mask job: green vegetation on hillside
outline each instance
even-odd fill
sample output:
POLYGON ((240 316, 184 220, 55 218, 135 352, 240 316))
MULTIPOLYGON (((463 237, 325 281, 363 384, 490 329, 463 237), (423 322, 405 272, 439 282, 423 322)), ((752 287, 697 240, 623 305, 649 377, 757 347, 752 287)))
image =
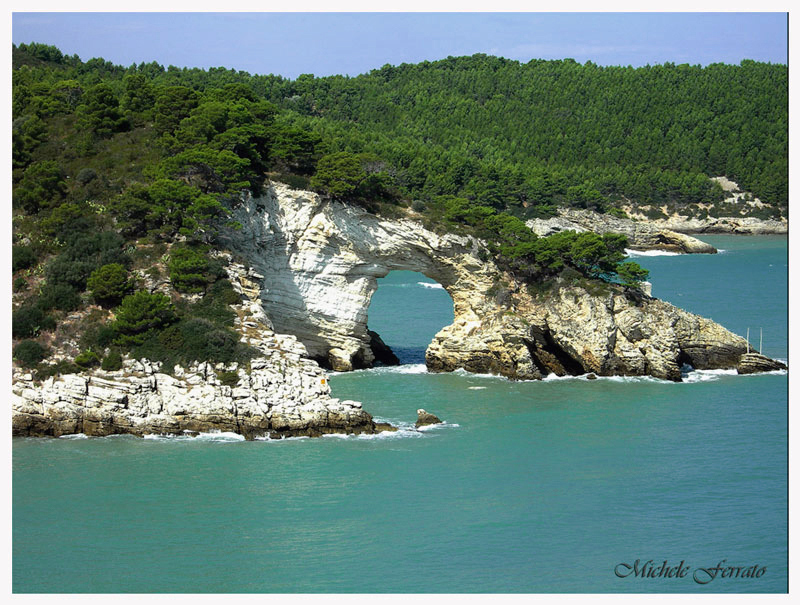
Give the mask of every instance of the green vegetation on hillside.
POLYGON ((116 369, 122 352, 175 364, 194 360, 245 361, 254 353, 238 343, 229 304, 237 298, 211 251, 221 229, 237 228, 228 217, 244 190, 258 194, 268 179, 315 190, 332 199, 391 215, 416 211, 429 228, 474 234, 484 239, 499 266, 532 283, 568 274, 634 286, 647 275, 636 263, 623 263, 624 237, 566 233, 541 239, 524 226, 524 218, 551 215, 557 205, 570 205, 617 213, 621 201, 697 211, 694 202, 719 203, 723 193, 709 177, 724 174, 772 205, 761 213, 778 214, 787 201, 787 67, 744 61, 740 66, 607 68, 567 61, 532 61, 526 64, 481 55, 379 69, 355 78, 301 76, 295 81, 225 69, 183 69, 151 63, 121 67, 97 58, 85 62, 43 43, 13 47, 12 125, 14 334, 16 359, 44 375, 96 365, 116 369), (40 365, 41 358, 66 340, 80 341, 81 353, 52 367, 40 365), (170 297, 153 290, 155 284, 168 278, 170 297))

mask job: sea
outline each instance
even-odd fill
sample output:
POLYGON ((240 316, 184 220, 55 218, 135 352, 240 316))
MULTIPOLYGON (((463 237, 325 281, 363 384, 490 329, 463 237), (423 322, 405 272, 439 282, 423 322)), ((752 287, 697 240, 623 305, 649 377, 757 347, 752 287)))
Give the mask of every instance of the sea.
MULTIPOLYGON (((739 376, 730 370, 686 371, 681 384, 645 378, 555 378, 526 382, 464 372, 428 374, 423 352, 435 333, 453 320, 452 299, 438 283, 416 272, 393 272, 380 281, 369 310, 369 324, 398 355, 403 365, 330 375, 334 397, 358 400, 376 417, 401 427, 397 433, 245 442, 238 435, 219 433, 197 437, 13 438, 12 591, 22 593, 781 593, 788 591, 788 373, 739 376), (413 425, 418 407, 438 415, 444 423, 418 431, 413 425)), ((788 359, 787 237, 778 236, 702 236, 721 251, 715 255, 631 254, 650 273, 653 295, 717 321, 757 345, 770 357, 788 359)))

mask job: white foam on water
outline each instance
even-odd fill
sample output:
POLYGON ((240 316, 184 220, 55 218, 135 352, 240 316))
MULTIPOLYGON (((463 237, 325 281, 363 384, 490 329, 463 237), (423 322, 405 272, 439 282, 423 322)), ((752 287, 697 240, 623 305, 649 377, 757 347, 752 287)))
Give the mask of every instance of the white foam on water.
POLYGON ((74 434, 62 435, 58 437, 61 439, 71 439, 75 440, 80 439, 88 439, 87 435, 83 433, 76 433, 78 434, 74 434))
POLYGON ((407 438, 417 438, 422 436, 417 430, 413 429, 398 427, 398 431, 383 431, 372 434, 348 434, 336 433, 323 435, 323 438, 333 438, 355 440, 387 440, 407 438))
POLYGON ((460 376, 464 376, 472 378, 488 379, 501 380, 508 381, 509 379, 503 376, 485 373, 473 373, 466 370, 462 368, 460 368, 448 373, 441 373, 444 375, 448 374, 460 376))
POLYGON ((245 441, 245 437, 243 435, 231 432, 224 432, 212 431, 214 432, 200 433, 195 437, 196 440, 207 441, 245 441))
MULTIPOLYGON (((638 382, 672 383, 670 381, 664 380, 648 376, 602 376, 596 375, 596 378, 591 380, 603 381, 639 383, 638 382)), ((570 375, 560 376, 553 374, 549 374, 541 380, 545 382, 568 381, 589 381, 588 374, 584 374, 575 376, 570 375)))
POLYGON ((363 369, 350 371, 351 372, 341 372, 329 371, 327 372, 329 376, 336 376, 344 374, 371 373, 369 374, 428 374, 426 365, 424 364, 406 364, 395 366, 380 366, 372 368, 363 369))
POLYGON ((153 440, 192 440, 214 442, 236 442, 245 440, 244 436, 233 432, 212 431, 208 432, 202 432, 194 436, 187 434, 176 435, 172 434, 152 434, 144 435, 144 439, 153 440))
POLYGON ((447 428, 456 428, 460 426, 456 423, 450 423, 443 421, 444 422, 428 425, 422 426, 416 429, 417 431, 421 432, 425 432, 447 428))
POLYGON ((659 250, 634 250, 625 248, 626 255, 630 257, 645 256, 643 257, 662 256, 680 256, 681 253, 669 251, 659 250))
POLYGON ((422 282, 418 282, 416 283, 426 288, 435 289, 444 289, 442 285, 438 283, 422 282))
POLYGON ((714 381, 718 380, 724 376, 738 376, 736 369, 714 369, 710 370, 692 370, 682 376, 684 383, 694 383, 714 381))
POLYGON ((295 436, 283 437, 275 439, 271 438, 268 434, 263 436, 254 437, 254 441, 262 441, 266 442, 275 443, 289 441, 294 441, 307 440, 312 438, 308 436, 295 436))
POLYGON ((488 387, 482 386, 471 386, 467 388, 469 389, 467 390, 483 390, 487 388, 488 387))

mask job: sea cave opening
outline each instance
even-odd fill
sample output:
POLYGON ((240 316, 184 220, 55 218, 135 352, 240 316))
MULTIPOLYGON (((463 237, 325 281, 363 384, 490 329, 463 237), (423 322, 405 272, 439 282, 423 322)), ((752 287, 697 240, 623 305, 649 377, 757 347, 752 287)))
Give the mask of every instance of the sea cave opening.
MULTIPOLYGON (((419 272, 404 270, 395 270, 377 280, 378 288, 372 297, 368 311, 368 329, 378 334, 380 338, 392 351, 400 364, 424 364, 426 350, 436 333, 454 321, 454 307, 453 300, 441 284, 419 272)), ((388 364, 379 357, 378 363, 388 364)), ((377 352, 373 344, 373 352, 377 352)))

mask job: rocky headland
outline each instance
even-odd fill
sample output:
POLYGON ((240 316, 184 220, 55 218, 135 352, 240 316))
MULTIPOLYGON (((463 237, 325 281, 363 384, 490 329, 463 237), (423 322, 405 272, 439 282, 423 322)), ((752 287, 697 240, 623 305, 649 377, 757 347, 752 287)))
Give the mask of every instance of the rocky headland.
MULTIPOLYGON (((713 322, 636 291, 579 279, 537 291, 498 269, 481 242, 474 237, 434 233, 410 218, 382 218, 357 207, 321 199, 318 195, 274 183, 259 197, 243 197, 233 214, 242 227, 223 234, 228 275, 242 302, 233 306, 242 341, 258 349, 258 355, 247 364, 197 363, 165 374, 159 364, 129 358, 118 371, 91 370, 36 381, 30 373, 14 368, 12 391, 12 423, 14 435, 192 434, 210 431, 231 431, 250 438, 376 432, 393 428, 374 421, 358 402, 332 399, 325 368, 346 371, 396 361, 390 350, 368 326, 368 308, 379 278, 396 269, 418 271, 440 283, 454 300, 454 322, 437 333, 425 353, 428 371, 441 372, 462 368, 472 372, 498 374, 513 379, 538 379, 548 375, 646 375, 679 382, 684 363, 698 369, 741 367, 743 372, 776 369, 780 365, 767 358, 744 358, 748 342, 713 322)), ((151 283, 149 289, 168 289, 168 283, 151 283)))
MULTIPOLYGON (((665 229, 687 234, 726 234, 749 235, 784 235, 788 233, 788 222, 785 216, 778 218, 759 218, 746 215, 755 210, 763 210, 768 206, 751 193, 742 190, 738 184, 724 176, 718 176, 711 179, 717 182, 725 193, 724 205, 740 215, 720 216, 688 216, 677 211, 671 211, 665 206, 660 208, 663 218, 653 218, 648 216, 643 207, 635 206, 629 202, 622 204, 621 209, 633 219, 647 223, 657 229, 665 229)), ((696 210, 712 210, 711 204, 695 204, 696 210)))
POLYGON ((425 352, 429 371, 465 370, 498 374, 516 379, 537 379, 549 374, 646 375, 678 381, 684 363, 699 369, 734 368, 747 348, 746 341, 716 323, 645 295, 583 283, 562 284, 545 293, 532 292, 489 260, 482 243, 472 237, 434 233, 410 218, 386 219, 358 208, 324 200, 316 195, 275 183, 262 198, 246 198, 234 213, 243 229, 229 236, 228 247, 240 255, 265 279, 260 301, 278 331, 295 334, 315 360, 337 371, 369 367, 377 361, 367 323, 370 300, 378 286, 377 279, 396 269, 418 271, 440 283, 454 301, 454 322, 437 334, 425 352))

